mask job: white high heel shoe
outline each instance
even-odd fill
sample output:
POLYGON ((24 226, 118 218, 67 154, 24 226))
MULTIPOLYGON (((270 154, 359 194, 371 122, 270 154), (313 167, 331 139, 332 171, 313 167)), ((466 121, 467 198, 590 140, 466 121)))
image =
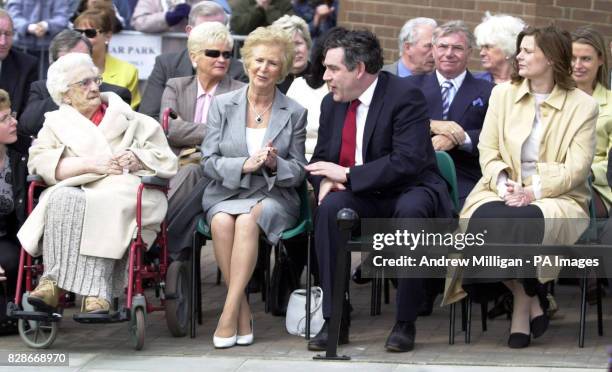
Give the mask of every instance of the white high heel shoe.
POLYGON ((215 348, 220 349, 233 347, 237 342, 237 335, 235 334, 234 336, 228 337, 227 338, 215 336, 213 334, 213 343, 215 348))
POLYGON ((252 317, 250 321, 251 328, 251 332, 250 334, 242 335, 237 335, 236 340, 236 344, 242 346, 247 346, 252 344, 254 340, 254 323, 252 317))

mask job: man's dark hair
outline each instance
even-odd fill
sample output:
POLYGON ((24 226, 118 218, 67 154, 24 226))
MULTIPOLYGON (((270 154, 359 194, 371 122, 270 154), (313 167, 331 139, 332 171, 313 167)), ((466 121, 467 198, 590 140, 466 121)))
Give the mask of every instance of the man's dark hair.
POLYGON ((59 53, 64 53, 74 48, 81 41, 85 43, 88 48, 90 56, 92 52, 92 44, 84 35, 79 32, 72 30, 66 29, 57 34, 53 39, 50 44, 49 49, 49 59, 50 64, 56 61, 59 57, 59 53))
POLYGON ((324 55, 331 49, 339 48, 343 48, 344 52, 344 63, 349 71, 353 71, 359 62, 363 62, 365 66, 365 70, 370 74, 375 74, 379 72, 383 66, 383 53, 378 39, 373 33, 367 30, 348 30, 338 26, 330 31, 325 40, 324 55))

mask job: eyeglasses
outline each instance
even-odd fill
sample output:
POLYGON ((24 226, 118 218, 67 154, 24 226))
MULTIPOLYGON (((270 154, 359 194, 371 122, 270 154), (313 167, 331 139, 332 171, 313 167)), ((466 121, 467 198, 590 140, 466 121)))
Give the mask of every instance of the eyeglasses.
POLYGON ((460 54, 464 53, 466 50, 465 46, 459 45, 450 45, 442 43, 436 45, 436 49, 437 48, 439 52, 446 53, 446 51, 450 49, 453 54, 460 54))
POLYGON ((203 52, 205 56, 212 58, 217 58, 222 55, 224 59, 229 59, 232 57, 232 53, 229 51, 223 51, 212 49, 206 49, 200 52, 203 52))
POLYGON ((76 31, 80 33, 85 35, 88 38, 94 38, 97 36, 98 32, 99 31, 93 28, 83 29, 82 29, 75 28, 74 31, 76 31))
POLYGON ((13 37, 14 33, 11 31, 0 31, 0 36, 5 36, 11 38, 13 37))
POLYGON ((17 113, 15 112, 11 112, 7 114, 0 118, 0 123, 6 123, 9 118, 15 119, 15 121, 17 117, 17 113))
POLYGON ((85 88, 89 86, 92 82, 96 84, 96 86, 99 86, 102 82, 102 78, 98 76, 96 77, 92 77, 86 78, 84 79, 68 85, 69 86, 77 85, 81 88, 85 88))

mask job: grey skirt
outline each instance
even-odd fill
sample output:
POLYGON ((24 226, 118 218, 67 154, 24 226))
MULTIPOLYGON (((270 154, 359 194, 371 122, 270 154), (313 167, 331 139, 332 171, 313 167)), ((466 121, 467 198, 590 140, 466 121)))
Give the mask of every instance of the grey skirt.
POLYGON ((299 210, 290 210, 293 208, 285 208, 276 200, 262 192, 256 192, 247 198, 241 199, 227 199, 216 204, 209 209, 206 214, 207 221, 210 227, 213 215, 221 212, 236 216, 237 215, 249 213, 254 206, 261 201, 262 205, 262 212, 257 222, 258 225, 265 235, 266 239, 272 244, 276 244, 280 238, 282 232, 294 226, 299 216, 299 210))

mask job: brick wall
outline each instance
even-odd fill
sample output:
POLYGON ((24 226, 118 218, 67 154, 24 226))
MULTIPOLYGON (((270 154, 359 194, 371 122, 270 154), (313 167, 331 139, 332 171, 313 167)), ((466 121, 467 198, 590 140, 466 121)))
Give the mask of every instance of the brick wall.
MULTIPOLYGON (((612 0, 503 0, 499 1, 485 0, 340 0, 339 9, 339 24, 348 28, 367 28, 374 32, 380 39, 385 52, 385 61, 388 63, 398 58, 397 37, 402 26, 406 20, 416 17, 430 17, 441 23, 455 19, 463 19, 472 30, 481 20, 485 12, 504 13, 520 17, 531 25, 540 26, 555 21, 557 25, 571 31, 580 26, 590 24, 603 34, 607 41, 612 40, 612 0)), ((478 69, 477 51, 475 51, 470 65, 471 69, 478 69)))

